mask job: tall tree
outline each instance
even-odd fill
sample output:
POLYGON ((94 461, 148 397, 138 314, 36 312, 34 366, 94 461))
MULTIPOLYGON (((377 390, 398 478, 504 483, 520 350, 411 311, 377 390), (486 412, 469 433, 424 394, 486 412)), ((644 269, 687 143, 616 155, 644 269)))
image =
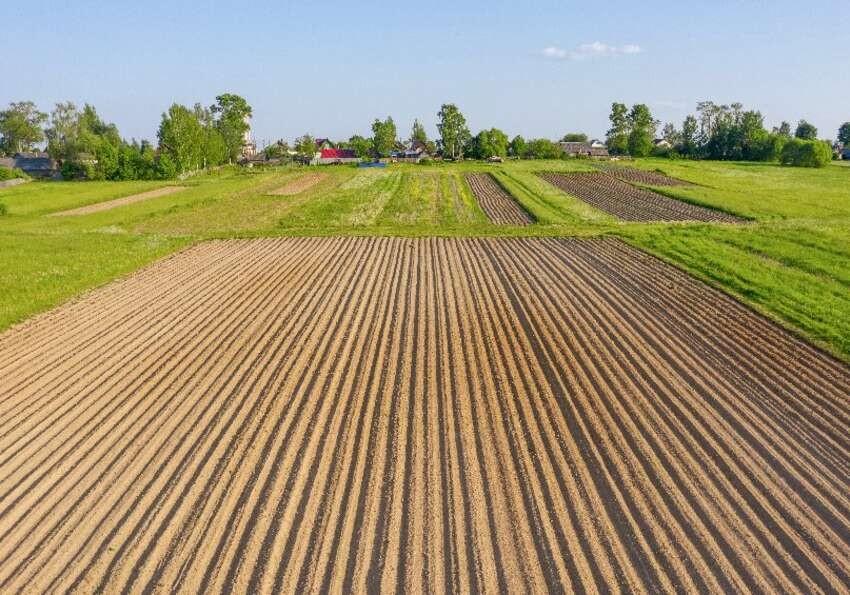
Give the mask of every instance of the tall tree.
POLYGON ((791 138, 792 134, 791 133, 791 125, 786 121, 782 121, 779 127, 774 127, 773 132, 774 134, 788 138, 791 138))
POLYGON ((210 109, 216 118, 216 125, 224 140, 229 161, 233 161, 239 158, 243 150, 245 133, 250 129, 249 119, 252 115, 252 108, 244 98, 235 94, 226 93, 216 97, 216 102, 210 109))
POLYGON ((372 125, 373 139, 373 149, 376 155, 380 157, 388 157, 396 145, 397 133, 397 129, 392 117, 388 116, 384 122, 376 118, 372 125))
POLYGON ((81 124, 80 120, 81 115, 76 106, 72 101, 57 103, 50 116, 50 126, 44 131, 48 142, 47 151, 55 160, 73 160, 80 150, 79 141, 81 124))
POLYGON ((353 135, 348 141, 348 148, 354 151, 358 158, 369 158, 372 153, 373 143, 372 139, 357 135, 353 135))
POLYGON ((456 159, 462 155, 467 144, 471 140, 471 135, 466 123, 465 118, 455 104, 443 104, 438 114, 438 128, 441 138, 441 146, 445 156, 456 159))
POLYGON ((630 155, 637 157, 643 157, 647 156, 651 153, 657 124, 652 115, 648 106, 644 104, 636 104, 632 108, 628 116, 629 129, 628 144, 628 151, 630 155))
POLYGON ((816 140, 818 132, 816 127, 803 119, 799 122, 795 131, 795 137, 804 140, 816 140))
POLYGON ((317 151, 316 142, 312 136, 308 134, 305 134, 294 141, 294 150, 300 155, 311 160, 314 157, 317 151))
POLYGON ((42 126, 47 121, 48 115, 38 110, 33 102, 29 101, 9 103, 9 108, 0 112, 0 149, 10 154, 21 152, 30 151, 45 138, 42 126))
POLYGON ((521 158, 525 156, 527 148, 526 140, 520 135, 516 135, 510 142, 509 147, 509 151, 512 156, 519 158, 521 158))
POLYGON ((413 125, 410 138, 410 142, 419 142, 424 144, 428 143, 427 133, 424 127, 418 119, 415 119, 413 125))
POLYGON ((168 155, 176 168, 176 173, 182 173, 199 169, 203 164, 203 129, 195 113, 187 107, 175 103, 163 114, 158 133, 160 151, 168 155))
POLYGON ((692 115, 688 115, 685 119, 682 126, 681 137, 679 145, 679 150, 682 155, 693 158, 698 156, 698 123, 696 117, 692 115))
POLYGON ((606 144, 610 153, 616 155, 620 155, 625 154, 628 150, 628 142, 630 130, 628 114, 628 110, 625 104, 614 102, 612 106, 609 118, 612 127, 607 131, 606 144))
POLYGON ((675 125, 671 122, 666 124, 663 128, 661 133, 661 137, 669 143, 673 147, 679 146, 681 139, 681 133, 677 129, 675 125))
POLYGON ((845 122, 839 127, 837 138, 839 143, 840 143, 846 147, 850 146, 850 122, 845 122))

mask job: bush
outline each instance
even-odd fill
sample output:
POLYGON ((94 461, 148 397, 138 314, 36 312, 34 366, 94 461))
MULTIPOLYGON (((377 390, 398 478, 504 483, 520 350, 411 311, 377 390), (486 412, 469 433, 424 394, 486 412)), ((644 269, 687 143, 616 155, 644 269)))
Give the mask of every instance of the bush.
POLYGON ((797 139, 790 139, 782 149, 780 161, 784 165, 788 165, 800 167, 824 167, 828 165, 832 158, 832 150, 828 143, 821 141, 816 141, 797 139))
POLYGON ((17 168, 12 168, 0 167, 0 181, 4 181, 21 178, 22 179, 27 179, 28 177, 23 171, 17 168))
POLYGON ((7 206, 4 203, 0 202, 0 217, 5 216, 8 212, 7 206))

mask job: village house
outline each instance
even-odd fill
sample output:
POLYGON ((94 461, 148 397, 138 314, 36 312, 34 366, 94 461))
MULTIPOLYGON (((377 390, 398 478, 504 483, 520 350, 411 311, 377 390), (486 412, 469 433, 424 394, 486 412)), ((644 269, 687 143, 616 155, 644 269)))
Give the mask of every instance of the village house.
POLYGON ((12 169, 18 168, 28 175, 34 178, 47 179, 59 178, 59 168, 57 162, 50 157, 47 153, 19 153, 12 157, 0 158, 0 166, 12 169))
POLYGON ((603 144, 598 141, 592 142, 560 142, 559 145, 565 154, 576 157, 580 156, 593 157, 609 157, 607 148, 603 144))
POLYGON ((324 148, 319 151, 310 164, 317 165, 343 164, 350 163, 358 163, 362 160, 356 154, 354 150, 348 149, 344 149, 324 148))

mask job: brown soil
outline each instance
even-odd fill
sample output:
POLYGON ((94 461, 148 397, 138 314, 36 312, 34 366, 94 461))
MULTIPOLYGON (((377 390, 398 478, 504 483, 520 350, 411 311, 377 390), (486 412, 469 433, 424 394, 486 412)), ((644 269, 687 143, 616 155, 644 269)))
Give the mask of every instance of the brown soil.
POLYGON ((187 189, 183 186, 167 186, 138 194, 98 203, 51 214, 51 216, 70 216, 85 215, 113 209, 119 207, 150 199, 172 194, 187 189))
POLYGON ((514 198, 501 187, 491 174, 467 174, 466 178, 474 195, 487 216, 493 223, 500 224, 525 225, 533 223, 533 219, 517 202, 514 198))
POLYGON ((693 186, 691 182, 667 176, 659 172, 650 171, 603 162, 594 162, 594 167, 622 180, 643 185, 654 186, 693 186))
POLYGON ((632 221, 697 221, 739 223, 742 219, 733 215, 681 201, 632 185, 605 173, 583 173, 569 174, 545 173, 540 176, 558 188, 590 204, 623 220, 632 221))
POLYGON ((275 195, 285 196, 298 194, 314 186, 328 177, 325 173, 312 173, 301 176, 274 190, 268 194, 275 195))
POLYGON ((109 592, 512 591, 846 592, 850 577, 850 370, 742 306, 663 263, 614 240, 301 238, 222 241, 198 246, 0 334, 0 590, 109 592))

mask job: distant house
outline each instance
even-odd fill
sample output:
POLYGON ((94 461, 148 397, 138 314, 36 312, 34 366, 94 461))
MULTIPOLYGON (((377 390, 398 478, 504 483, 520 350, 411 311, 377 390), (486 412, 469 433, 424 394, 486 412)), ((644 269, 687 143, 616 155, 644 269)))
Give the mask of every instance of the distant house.
POLYGON ((315 140, 317 152, 321 151, 325 149, 332 149, 333 145, 329 138, 318 138, 315 140))
POLYGON ((561 142, 559 145, 565 154, 572 156, 601 157, 608 157, 609 155, 607 149, 604 145, 600 146, 594 146, 594 143, 588 142, 561 142))
POLYGON ((668 149, 672 148, 672 144, 667 140, 663 138, 656 138, 653 142, 654 148, 664 149, 668 149))
POLYGON ((34 178, 49 179, 59 177, 59 170, 57 162, 51 158, 47 153, 35 153, 31 154, 19 153, 13 157, 5 158, 0 158, 0 166, 13 169, 16 168, 21 170, 28 175, 34 178))
POLYGON ((606 144, 598 139, 594 139, 590 141, 591 148, 598 149, 606 148, 606 144))
POLYGON ((419 163, 422 159, 427 159, 431 157, 428 152, 426 144, 420 141, 413 141, 406 146, 403 150, 395 151, 391 152, 391 157, 394 161, 410 163, 419 163))
POLYGON ((362 160, 357 156, 355 151, 350 149, 340 149, 326 148, 320 150, 311 163, 321 165, 352 163, 358 163, 362 160))

